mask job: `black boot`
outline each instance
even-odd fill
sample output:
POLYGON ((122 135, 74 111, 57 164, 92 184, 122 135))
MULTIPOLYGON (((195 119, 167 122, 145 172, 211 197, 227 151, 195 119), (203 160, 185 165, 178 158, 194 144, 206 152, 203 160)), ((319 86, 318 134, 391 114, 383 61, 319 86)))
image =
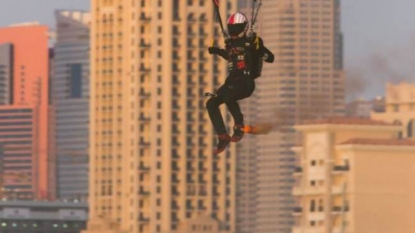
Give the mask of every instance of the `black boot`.
POLYGON ((232 142, 237 142, 241 140, 242 139, 245 132, 244 131, 244 125, 235 125, 233 129, 234 129, 234 132, 231 139, 232 142))
POLYGON ((227 146, 230 143, 231 139, 231 138, 227 133, 225 134, 218 135, 218 142, 217 147, 214 152, 215 156, 216 155, 220 153, 225 150, 227 146))

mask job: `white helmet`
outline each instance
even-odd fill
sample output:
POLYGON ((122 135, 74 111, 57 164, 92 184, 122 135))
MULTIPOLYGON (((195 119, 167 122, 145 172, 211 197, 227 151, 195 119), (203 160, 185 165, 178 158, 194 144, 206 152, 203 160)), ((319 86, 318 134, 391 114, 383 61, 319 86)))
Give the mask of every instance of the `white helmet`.
POLYGON ((228 31, 231 37, 243 37, 246 33, 248 29, 248 20, 246 16, 242 13, 239 12, 232 14, 229 18, 227 22, 228 31))

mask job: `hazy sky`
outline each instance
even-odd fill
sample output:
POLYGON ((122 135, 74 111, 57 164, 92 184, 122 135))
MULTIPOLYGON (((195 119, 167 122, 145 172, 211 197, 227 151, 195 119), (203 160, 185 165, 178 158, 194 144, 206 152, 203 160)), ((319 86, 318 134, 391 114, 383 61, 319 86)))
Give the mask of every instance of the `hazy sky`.
MULTIPOLYGON (((404 79, 415 81, 415 69, 411 68, 415 66, 415 0, 342 0, 342 28, 345 38, 345 60, 346 70, 355 78, 364 79, 361 90, 354 94, 369 97, 383 93, 382 83, 387 80, 398 81, 404 79), (380 66, 385 69, 376 69, 380 66), (400 76, 393 78, 388 76, 400 76)), ((54 9, 69 9, 88 10, 90 0, 0 0, 0 26, 5 26, 10 24, 28 21, 39 21, 54 27, 54 9)), ((267 0, 263 0, 265 7, 267 0)))

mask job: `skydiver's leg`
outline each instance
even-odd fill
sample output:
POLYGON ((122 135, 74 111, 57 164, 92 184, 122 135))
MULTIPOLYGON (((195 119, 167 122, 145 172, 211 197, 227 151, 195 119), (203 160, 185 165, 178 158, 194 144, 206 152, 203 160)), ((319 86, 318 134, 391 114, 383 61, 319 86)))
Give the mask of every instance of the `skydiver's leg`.
POLYGON ((237 142, 241 140, 244 134, 244 119, 239 105, 237 101, 251 96, 255 88, 255 84, 253 80, 247 77, 243 77, 236 80, 233 85, 231 83, 231 88, 230 95, 226 96, 225 100, 225 104, 226 104, 234 120, 234 126, 233 130, 234 132, 231 139, 232 142, 237 142))
POLYGON ((227 87, 223 86, 219 88, 218 92, 218 96, 214 97, 212 97, 207 101, 206 106, 207 109, 209 114, 210 119, 218 135, 222 135, 227 133, 226 131, 226 127, 219 109, 219 106, 224 103, 224 96, 219 94, 224 93, 225 93, 224 89, 227 87))
POLYGON ((217 96, 213 97, 208 100, 206 104, 209 114, 209 116, 218 136, 218 142, 217 147, 214 151, 214 154, 218 154, 225 150, 227 146, 230 142, 231 138, 227 132, 226 129, 222 116, 219 109, 219 106, 224 103, 224 96, 225 94, 230 92, 226 91, 227 87, 225 85, 218 89, 217 96))
POLYGON ((244 119, 239 105, 237 101, 244 99, 252 95, 253 92, 255 88, 255 84, 253 80, 249 78, 245 77, 241 77, 241 78, 234 81, 233 84, 230 84, 231 87, 228 95, 225 95, 224 101, 228 108, 234 120, 235 125, 243 125, 244 119))

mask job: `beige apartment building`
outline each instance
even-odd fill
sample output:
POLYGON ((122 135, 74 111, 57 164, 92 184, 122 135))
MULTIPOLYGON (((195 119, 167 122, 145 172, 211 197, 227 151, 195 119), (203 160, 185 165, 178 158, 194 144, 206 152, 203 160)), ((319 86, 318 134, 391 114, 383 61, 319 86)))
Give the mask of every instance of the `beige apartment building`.
POLYGON ((415 215, 415 173, 414 167, 415 161, 415 141, 407 139, 399 139, 400 124, 388 123, 381 121, 362 118, 330 118, 321 120, 310 121, 295 127, 303 136, 302 144, 294 148, 300 160, 300 166, 296 168, 294 175, 296 181, 293 193, 296 199, 296 206, 293 210, 295 225, 291 233, 380 233, 415 232, 415 225, 413 219, 415 215))
MULTIPOLYGON (((204 92, 211 91, 225 80, 226 72, 226 62, 208 54, 207 49, 214 37, 221 45, 223 40, 213 14, 213 4, 209 1, 193 0, 92 0, 90 112, 90 192, 90 220, 84 233, 174 233, 226 233, 235 232, 235 146, 233 145, 218 156, 212 156, 215 144, 214 133, 205 108, 204 92)), ((219 1, 223 17, 237 9, 236 1, 219 1)))
POLYGON ((373 119, 377 119, 382 120, 389 122, 400 122, 402 125, 402 130, 401 137, 415 139, 415 83, 407 83, 403 82, 399 84, 386 83, 386 104, 385 111, 380 113, 374 111, 371 115, 373 119))
MULTIPOLYGON (((244 138, 238 149, 238 222, 237 227, 239 233, 290 233, 294 222, 291 211, 294 206, 294 202, 291 192, 294 181, 292 177, 292 170, 296 163, 291 147, 296 144, 296 134, 291 126, 304 120, 330 116, 344 115, 344 100, 343 40, 340 24, 340 1, 326 0, 263 0, 257 26, 259 34, 264 40, 265 45, 275 54, 276 58, 274 64, 265 64, 261 77, 256 80, 256 90, 253 96, 244 102, 243 109, 247 123, 272 122, 277 127, 268 135, 244 138), (290 127, 278 127, 285 124, 290 127)), ((250 19, 251 1, 247 0, 240 3, 241 10, 246 8, 250 19)))

